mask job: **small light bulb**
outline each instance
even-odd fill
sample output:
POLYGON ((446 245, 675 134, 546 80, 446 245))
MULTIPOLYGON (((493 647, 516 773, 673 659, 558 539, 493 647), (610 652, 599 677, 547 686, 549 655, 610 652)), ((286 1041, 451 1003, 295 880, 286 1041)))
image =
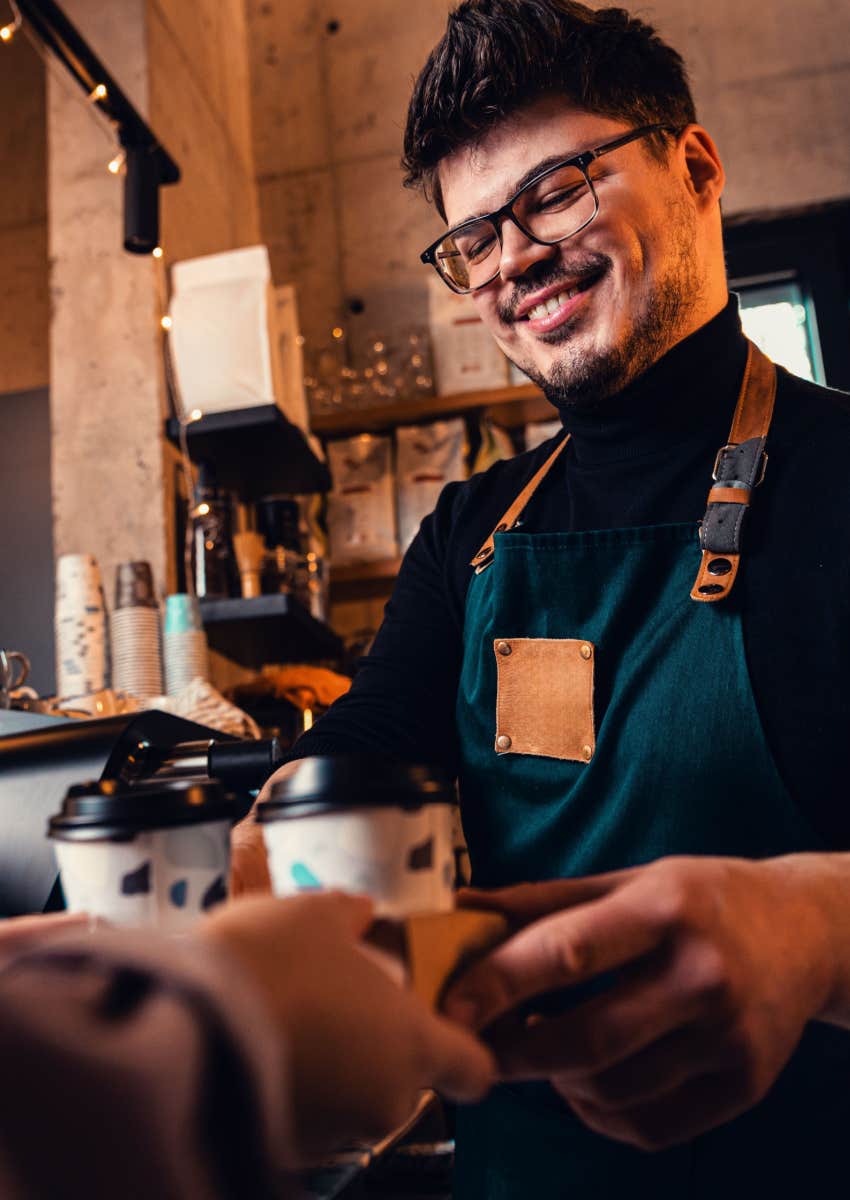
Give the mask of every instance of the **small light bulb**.
POLYGON ((166 315, 161 318, 160 325, 165 330, 171 330, 173 323, 171 316, 166 315))
POLYGON ((339 327, 335 327, 332 331, 333 338, 337 340, 342 339, 344 333, 343 329, 339 327))
POLYGON ((105 84, 100 83, 92 90, 89 96, 89 100, 96 101, 106 99, 108 93, 105 84))
POLYGON ((204 503, 199 504, 196 511, 198 515, 204 516, 209 514, 210 510, 210 505, 206 502, 202 502, 204 503))
POLYGON ((156 259, 161 259, 163 256, 163 248, 160 246, 156 246, 152 252, 152 256, 156 259))
POLYGON ((0 30, 0 39, 5 43, 11 42, 16 31, 12 25, 4 25, 0 30))
POLYGON ((122 150, 120 150, 107 165, 108 171, 114 175, 116 175, 120 173, 126 161, 126 153, 122 150))
POLYGON ((190 412, 189 416, 189 420, 192 422, 197 421, 201 419, 203 415, 202 410, 195 408, 190 412))

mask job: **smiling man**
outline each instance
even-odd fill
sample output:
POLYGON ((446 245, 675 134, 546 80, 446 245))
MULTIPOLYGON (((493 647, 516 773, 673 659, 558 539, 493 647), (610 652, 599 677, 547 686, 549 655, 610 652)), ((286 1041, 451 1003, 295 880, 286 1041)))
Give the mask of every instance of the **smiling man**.
POLYGON ((458 1020, 489 1029, 505 1081, 485 1103, 459 1114, 457 1200, 647 1196, 658 1198, 827 1194, 828 1180, 846 1176, 850 1102, 850 962, 850 807, 845 796, 850 699, 849 419, 846 396, 801 382, 771 363, 744 338, 725 274, 720 209, 724 175, 716 146, 697 122, 682 60, 650 27, 619 9, 591 10, 568 0, 465 0, 416 81, 404 143, 408 182, 431 195, 448 229, 422 256, 449 288, 469 295, 500 346, 547 393, 565 427, 549 444, 445 490, 407 555, 373 650, 346 694, 297 745, 297 755, 376 750, 456 768, 473 871, 472 903, 500 907, 516 921, 517 933, 456 983, 445 1005, 458 1020))
MULTIPOLYGON (((453 230, 423 254, 454 290, 471 293, 504 352, 556 402, 577 405, 617 392, 724 307, 727 297, 718 203, 724 179, 715 147, 706 133, 692 126, 681 150, 691 177, 669 171, 667 146, 684 125, 653 123, 629 129, 620 118, 588 114, 560 96, 546 95, 513 113, 473 145, 440 161, 434 178, 439 204, 453 230), (692 200, 697 199, 709 219, 699 224, 692 200), (563 245, 593 224, 585 238, 563 245), (479 216, 482 201, 496 211, 479 216), (647 153, 647 140, 654 139, 657 153, 647 153), (504 285, 493 287, 495 271, 504 285)), ((687 109, 677 116, 686 123, 687 109)))

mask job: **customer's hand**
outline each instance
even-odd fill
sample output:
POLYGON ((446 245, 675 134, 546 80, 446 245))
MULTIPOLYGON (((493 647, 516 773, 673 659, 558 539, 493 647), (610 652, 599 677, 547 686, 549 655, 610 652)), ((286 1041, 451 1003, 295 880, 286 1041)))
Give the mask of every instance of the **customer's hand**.
POLYGON ((10 959, 27 952, 48 938, 68 933, 84 933, 92 924, 92 920, 87 914, 60 912, 58 913, 38 914, 7 918, 0 921, 0 966, 10 959))
POLYGON ((447 1014, 478 1030, 511 1012, 515 1018, 491 1027, 502 1076, 511 1079, 547 1078, 589 1127, 603 1134, 648 1149, 659 1149, 691 1138, 740 1114, 764 1096, 796 1047, 807 1020, 828 1013, 834 944, 818 893, 823 855, 802 855, 760 862, 714 858, 673 858, 606 876, 517 887, 493 893, 466 893, 460 903, 501 911, 523 928, 472 967, 452 986, 444 1006, 447 1014), (517 1016, 520 1007, 537 996, 615 971, 608 989, 559 1016, 517 1016))
POLYGON ((282 900, 251 897, 223 906, 206 921, 203 936, 225 946, 258 985, 286 1039, 291 1076, 297 1154, 306 1163, 320 1153, 350 1141, 378 1139, 410 1116, 421 1089, 432 1087, 456 1101, 480 1099, 492 1082, 495 1066, 489 1053, 472 1034, 430 1012, 414 994, 399 985, 400 967, 392 960, 358 942, 372 920, 372 903, 364 898, 325 893, 282 900))

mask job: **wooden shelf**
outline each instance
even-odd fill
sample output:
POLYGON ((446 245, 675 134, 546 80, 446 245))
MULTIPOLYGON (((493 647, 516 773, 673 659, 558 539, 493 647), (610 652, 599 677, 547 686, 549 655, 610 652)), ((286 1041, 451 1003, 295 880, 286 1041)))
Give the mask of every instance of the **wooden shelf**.
POLYGON ((389 430, 401 424, 414 424, 484 409, 498 424, 511 428, 532 421, 549 419, 556 414, 540 390, 530 384, 503 388, 403 400, 385 406, 350 410, 314 416, 311 420, 312 432, 325 437, 347 436, 363 432, 377 432, 389 430))
MULTIPOLYGON (((330 489, 330 476, 326 465, 316 457, 301 430, 290 422, 276 405, 269 404, 237 410, 208 414, 186 427, 188 452, 193 462, 209 462, 215 467, 217 486, 238 492, 241 499, 248 501, 270 494, 323 492, 330 489)), ((179 445, 179 423, 172 417, 166 423, 166 435, 175 445, 179 445)))
POLYGON ((249 599, 239 598, 201 599, 199 605, 210 646, 243 666, 256 669, 267 663, 294 661, 303 662, 338 658, 343 650, 341 641, 329 626, 317 620, 289 594, 271 594, 249 599))

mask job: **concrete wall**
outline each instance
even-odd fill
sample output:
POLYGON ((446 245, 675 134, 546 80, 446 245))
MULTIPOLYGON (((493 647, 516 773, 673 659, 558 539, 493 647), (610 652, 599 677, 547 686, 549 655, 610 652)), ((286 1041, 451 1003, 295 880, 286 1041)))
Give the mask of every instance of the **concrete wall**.
MULTIPOLYGON (((100 562, 107 594, 112 595, 115 563, 125 559, 149 559, 160 582, 168 570, 166 485, 162 438, 163 394, 152 259, 123 252, 122 181, 104 169, 116 150, 114 137, 95 122, 82 96, 62 72, 51 72, 49 79, 49 207, 53 310, 51 333, 51 392, 54 541, 56 554, 92 552, 100 562)), ((124 0, 113 6, 101 0, 72 0, 64 7, 142 113, 148 107, 148 70, 144 0, 124 0)))
MULTIPOLYGON (((45 73, 43 63, 23 35, 0 47, 0 264, 0 394, 44 387, 48 383, 49 367, 48 334, 49 322, 47 218, 45 73)), ((9 418, 0 407, 0 424, 9 418)))
POLYGON ((162 191, 163 244, 170 262, 256 243, 259 235, 258 210, 252 142, 244 0, 147 0, 149 121, 181 166, 182 184, 162 191))
POLYGON ((416 255, 439 224, 419 198, 401 190, 398 163, 404 111, 412 77, 445 22, 446 0, 417 0, 416 4, 381 0, 248 0, 256 156, 263 237, 270 247, 276 280, 298 284, 302 329, 311 343, 326 337, 353 296, 366 302, 366 312, 349 322, 356 343, 368 329, 421 321, 424 316, 422 283, 416 255))
MULTIPOLYGON (((271 248, 276 278, 299 284, 303 329, 309 340, 322 340, 344 310, 346 298, 357 297, 367 302, 364 316, 347 319, 355 347, 368 327, 386 330, 425 318, 424 274, 417 257, 440 224, 418 199, 402 191, 398 162, 410 83, 444 26, 449 0, 248 0, 256 152, 263 236, 271 248)), ((829 0, 760 0, 745 6, 734 0, 651 0, 638 8, 689 61, 700 117, 717 138, 729 175, 727 212, 808 204, 850 194, 850 155, 846 119, 850 106, 850 6, 829 0)))
MULTIPOLYGON (((59 76, 50 79, 50 219, 54 313, 51 337, 55 552, 92 552, 99 558, 109 597, 116 563, 125 559, 149 559, 160 588, 173 590, 175 578, 173 527, 174 454, 163 438, 165 396, 159 322, 160 306, 155 265, 152 259, 126 254, 122 247, 122 186, 104 167, 115 150, 114 139, 97 127, 71 87, 59 76)), ((241 0, 210 0, 189 6, 172 0, 66 0, 65 9, 182 167, 182 183, 162 191, 162 238, 167 262, 255 243, 259 232, 250 128, 244 15, 241 0)))

